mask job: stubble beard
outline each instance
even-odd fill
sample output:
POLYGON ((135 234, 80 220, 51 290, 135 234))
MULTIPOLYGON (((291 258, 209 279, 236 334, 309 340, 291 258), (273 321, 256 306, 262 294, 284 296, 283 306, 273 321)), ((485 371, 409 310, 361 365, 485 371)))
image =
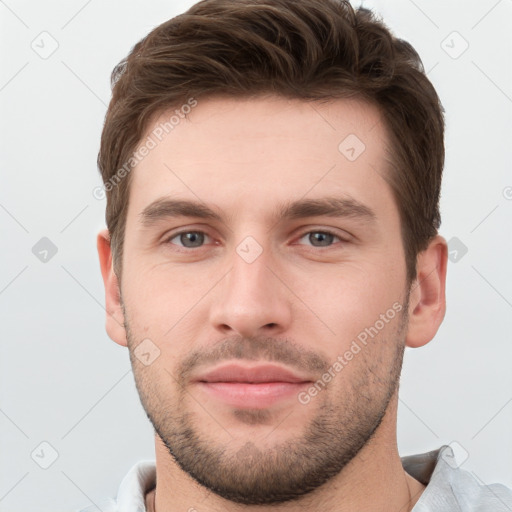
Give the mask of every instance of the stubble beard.
MULTIPOLYGON (((148 373, 134 360, 133 349, 130 353, 136 384, 143 407, 157 434, 178 466, 200 484, 224 499, 244 505, 274 505, 296 500, 317 489, 339 473, 373 437, 385 415, 391 400, 398 388, 403 359, 407 321, 407 301, 398 320, 399 326, 390 338, 375 337, 353 358, 359 366, 351 381, 345 380, 343 370, 309 405, 301 405, 297 400, 297 407, 316 407, 317 413, 305 427, 302 435, 295 436, 266 449, 257 446, 248 435, 246 441, 222 444, 209 436, 201 427, 200 417, 189 409, 194 402, 183 382, 185 373, 179 370, 177 380, 168 373, 166 383, 148 379, 148 373), (344 386, 336 397, 332 392, 337 379, 344 379, 344 386), (388 352, 373 350, 376 344, 385 344, 388 352), (170 396, 169 390, 177 390, 174 397, 170 396)), ((287 349, 286 342, 269 338, 227 340, 222 352, 236 358, 246 353, 276 356, 276 347, 281 347, 283 355, 287 349)), ((233 410, 233 420, 252 424, 269 422, 270 414, 267 410, 233 410)), ((129 347, 136 346, 125 311, 125 323, 129 347)), ((278 356, 261 358, 285 361, 278 356)), ((207 414, 204 409, 198 408, 201 414, 207 414)), ((229 432, 229 423, 224 426, 229 432)))

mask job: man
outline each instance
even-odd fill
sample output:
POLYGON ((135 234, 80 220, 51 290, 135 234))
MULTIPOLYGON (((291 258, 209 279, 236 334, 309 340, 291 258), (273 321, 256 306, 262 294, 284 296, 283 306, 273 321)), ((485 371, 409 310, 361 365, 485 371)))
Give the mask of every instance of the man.
POLYGON ((180 511, 393 511, 512 510, 512 491, 499 484, 482 486, 451 462, 452 452, 448 445, 425 454, 400 458, 396 445, 396 422, 399 380, 405 346, 422 347, 434 337, 445 315, 446 241, 439 234, 439 198, 444 157, 444 124, 442 107, 413 47, 394 37, 369 11, 335 0, 205 0, 151 31, 113 71, 113 97, 106 118, 98 161, 107 194, 107 229, 99 233, 97 243, 106 292, 107 332, 114 341, 128 348, 140 400, 155 430, 156 463, 141 460, 123 480, 116 499, 104 505, 102 510, 171 512, 180 511))

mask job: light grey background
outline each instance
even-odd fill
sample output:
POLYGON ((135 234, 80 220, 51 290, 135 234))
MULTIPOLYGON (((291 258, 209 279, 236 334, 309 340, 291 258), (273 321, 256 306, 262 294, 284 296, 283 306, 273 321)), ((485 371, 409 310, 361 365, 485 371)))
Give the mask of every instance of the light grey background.
MULTIPOLYGON (((2 240, 0 271, 1 350, 0 355, 0 512, 70 511, 116 495, 120 481, 135 461, 154 457, 152 430, 135 391, 127 350, 113 343, 105 333, 104 293, 96 250, 95 234, 104 226, 105 201, 95 199, 91 191, 101 183, 95 163, 103 119, 110 96, 109 79, 113 66, 153 27, 191 6, 192 1, 1 1, 0 6, 1 61, 0 72, 0 173, 0 221, 2 240), (31 249, 43 237, 50 239, 59 251, 44 264, 31 249), (59 456, 46 470, 39 466, 51 463, 54 449, 59 456), (43 57, 57 43, 56 52, 43 57)), ((447 316, 434 341, 421 349, 407 349, 402 379, 398 427, 399 448, 402 455, 437 449, 443 443, 457 442, 461 466, 486 483, 498 481, 512 487, 512 268, 512 187, 511 156, 512 93, 511 0, 435 1, 417 0, 377 1, 363 3, 378 10, 392 30, 417 48, 446 109, 447 126, 445 175, 442 196, 442 233, 455 251, 454 236, 469 249, 448 267, 447 316)))

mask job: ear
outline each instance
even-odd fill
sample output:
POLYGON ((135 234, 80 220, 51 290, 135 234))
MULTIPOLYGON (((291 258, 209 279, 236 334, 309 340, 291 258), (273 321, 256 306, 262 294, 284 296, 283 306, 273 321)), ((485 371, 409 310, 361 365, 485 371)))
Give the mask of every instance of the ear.
POLYGON ((425 250, 418 254, 417 261, 417 277, 411 285, 409 304, 409 322, 406 340, 406 346, 416 348, 424 345, 433 339, 444 317, 446 309, 445 287, 446 283, 447 259, 448 254, 446 241, 441 235, 436 235, 425 250))
POLYGON ((108 229, 102 229, 97 236, 97 247, 105 290, 106 322, 106 329, 107 333, 111 339, 120 345, 127 346, 127 342, 126 333, 124 325, 124 316, 121 305, 120 294, 120 290, 117 276, 114 272, 112 262, 112 255, 110 243, 110 237, 108 229))

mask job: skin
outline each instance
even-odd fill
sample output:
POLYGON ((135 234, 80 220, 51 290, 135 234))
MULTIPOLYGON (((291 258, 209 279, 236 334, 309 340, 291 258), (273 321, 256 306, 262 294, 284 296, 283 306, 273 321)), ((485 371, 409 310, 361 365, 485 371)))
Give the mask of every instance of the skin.
MULTIPOLYGON (((378 109, 357 99, 342 99, 320 104, 269 96, 247 99, 214 97, 200 100, 194 110, 133 169, 124 247, 122 283, 115 276, 107 229, 98 233, 97 244, 106 293, 107 331, 113 341, 128 348, 141 401, 155 429, 157 488, 146 496, 147 509, 166 512, 194 509, 201 511, 404 511, 412 509, 425 487, 403 471, 396 441, 398 385, 404 347, 421 347, 433 338, 445 315, 446 239, 438 235, 417 258, 417 279, 408 287, 399 215, 390 187, 383 177, 388 170, 387 135, 378 109), (306 405, 294 397, 262 409, 237 409, 209 396, 190 378, 222 362, 235 361, 248 364, 272 360, 315 381, 347 351, 356 337, 397 303, 403 307, 306 405), (277 208, 286 201, 327 197, 350 197, 375 211, 375 223, 323 215, 292 220, 276 217, 277 208), (184 216, 162 219, 149 228, 143 226, 140 214, 150 203, 164 195, 204 203, 223 216, 221 221, 184 216), (351 162, 337 148, 348 134, 356 134, 366 149, 351 162), (249 235, 263 250, 250 264, 235 249, 249 235), (135 348, 147 338, 160 354, 147 366, 135 356, 135 348), (196 246, 186 248, 187 240, 175 234, 181 230, 206 233, 196 246), (337 236, 321 238, 326 229, 337 236)), ((163 115, 148 129, 148 133, 168 116, 163 115)))

